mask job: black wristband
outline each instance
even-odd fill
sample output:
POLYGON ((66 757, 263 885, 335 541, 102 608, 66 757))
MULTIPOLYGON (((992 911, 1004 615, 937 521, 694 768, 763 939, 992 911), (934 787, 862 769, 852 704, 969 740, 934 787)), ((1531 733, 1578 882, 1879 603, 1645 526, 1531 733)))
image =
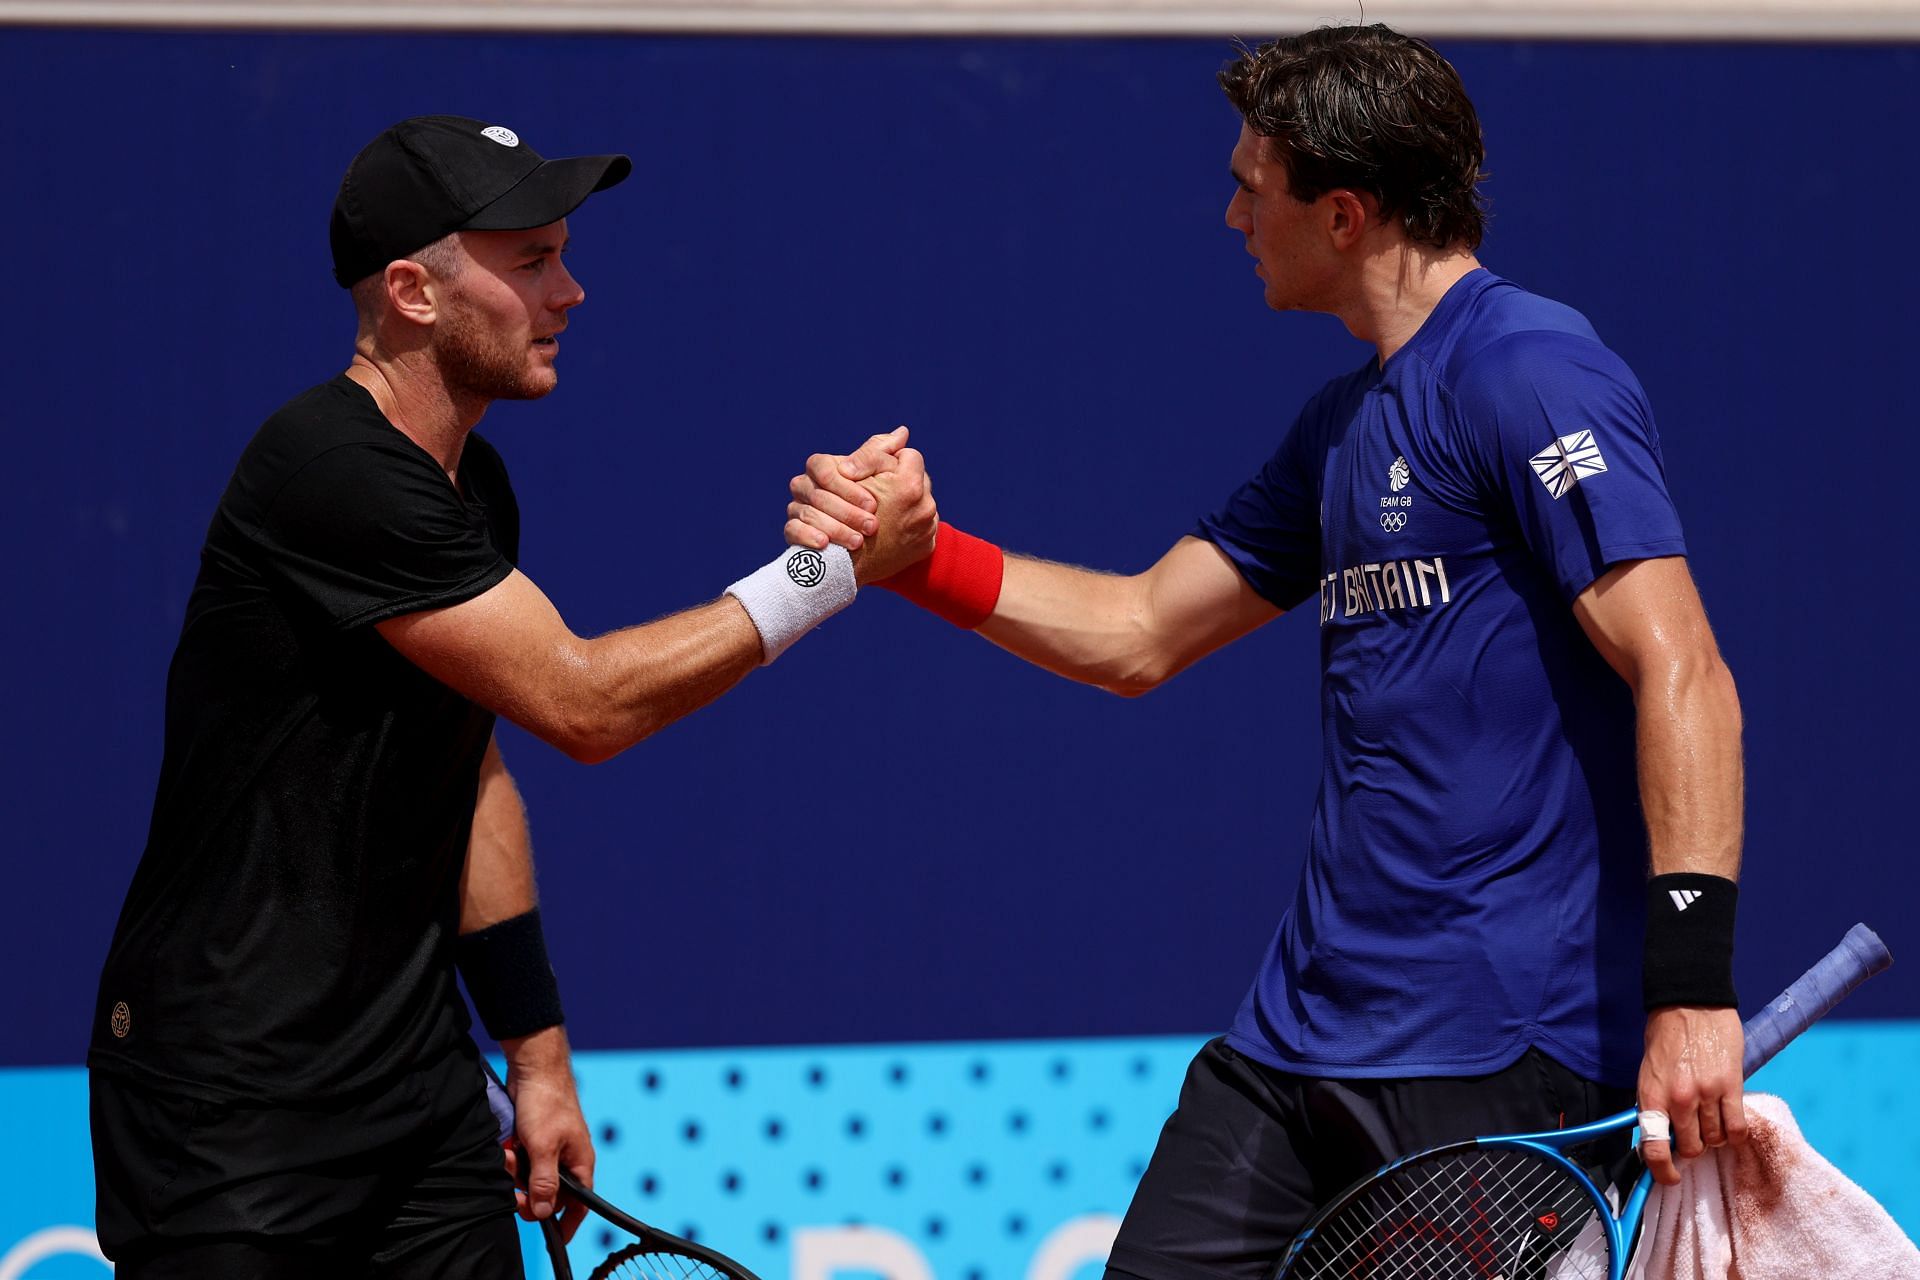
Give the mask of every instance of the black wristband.
POLYGON ((538 908, 459 937, 456 942, 456 961, 473 1005, 489 1035, 498 1042, 520 1037, 564 1023, 557 982, 549 961, 538 908))
POLYGON ((1732 958, 1738 885, 1723 877, 1694 873, 1656 875, 1648 881, 1646 930, 1643 964, 1643 994, 1646 1010, 1667 1006, 1735 1007, 1738 1002, 1732 979, 1732 958))

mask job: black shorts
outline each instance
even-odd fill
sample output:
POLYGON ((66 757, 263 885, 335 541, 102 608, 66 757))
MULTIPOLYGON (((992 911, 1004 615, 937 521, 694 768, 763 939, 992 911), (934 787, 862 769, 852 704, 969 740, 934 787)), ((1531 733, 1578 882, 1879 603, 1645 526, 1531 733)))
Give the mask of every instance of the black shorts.
POLYGON ((91 1119, 101 1247, 128 1280, 245 1278, 259 1280, 461 1277, 465 1280, 521 1280, 523 1274, 511 1181, 505 1171, 475 1052, 466 1047, 414 1072, 383 1092, 346 1103, 300 1107, 202 1101, 145 1088, 100 1070, 90 1074, 91 1119))
MULTIPOLYGON (((1534 1048, 1504 1070, 1483 1076, 1386 1080, 1313 1078, 1293 1075, 1251 1060, 1216 1038, 1197 1055, 1118 1233, 1108 1271, 1150 1280, 1268 1280, 1292 1238, 1319 1205, 1389 1161, 1427 1148, 1477 1136, 1553 1129, 1587 1123, 1633 1105, 1633 1091, 1586 1081, 1534 1048)), ((1638 1166, 1625 1132, 1570 1151, 1604 1185, 1638 1166)))

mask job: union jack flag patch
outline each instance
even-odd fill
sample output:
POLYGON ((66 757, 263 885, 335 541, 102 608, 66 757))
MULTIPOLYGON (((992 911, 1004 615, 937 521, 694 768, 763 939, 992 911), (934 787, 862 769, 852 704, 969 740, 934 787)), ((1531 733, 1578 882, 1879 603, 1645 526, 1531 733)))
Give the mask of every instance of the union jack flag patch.
POLYGON ((1608 467, 1589 429, 1559 437, 1554 443, 1531 458, 1531 467, 1556 501, 1577 485, 1582 478, 1606 472, 1608 467))

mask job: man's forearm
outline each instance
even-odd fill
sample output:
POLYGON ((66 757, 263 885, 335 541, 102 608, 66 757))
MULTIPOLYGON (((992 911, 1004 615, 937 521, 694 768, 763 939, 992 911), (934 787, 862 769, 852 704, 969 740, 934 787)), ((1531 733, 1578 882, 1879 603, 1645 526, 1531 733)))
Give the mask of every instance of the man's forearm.
POLYGON ((1713 1010, 1737 1021, 1732 964, 1737 894, 1741 850, 1743 787, 1739 705, 1733 682, 1702 624, 1699 642, 1670 651, 1656 648, 1642 666, 1635 684, 1640 785, 1649 838, 1651 882, 1647 886, 1647 927, 1643 965, 1643 998, 1656 1019, 1682 1016, 1676 1009, 1713 1010))
POLYGON ((580 643, 578 683, 561 679, 567 702, 559 717, 569 737, 556 745, 588 763, 604 760, 720 697, 762 663, 761 637, 739 602, 727 596, 715 602, 580 643))
POLYGON ((402 616, 377 624, 382 637, 429 675, 578 759, 592 763, 606 759, 725 692, 764 660, 761 634, 740 601, 730 596, 656 621, 589 639, 574 634, 539 588, 517 570, 489 591, 459 605, 402 616))
POLYGON ((1042 561, 1007 556, 1004 580, 995 612, 978 630, 993 643, 1047 670, 1124 695, 1146 693, 1216 649, 1279 616, 1279 610, 1255 593, 1221 552, 1210 543, 1191 537, 1181 539, 1145 573, 1121 577, 1042 561))
POLYGON ((524 806, 495 742, 490 742, 481 767, 467 860, 462 872, 460 933, 470 933, 530 911, 537 905, 529 832, 524 806))
POLYGON ((529 835, 523 806, 495 742, 490 742, 481 766, 472 831, 460 885, 461 907, 456 959, 474 1007, 489 1034, 508 1047, 513 1041, 558 1028, 564 1017, 539 918, 529 835))
POLYGON ((1125 695, 1146 692, 1166 678, 1155 658, 1143 577, 1124 577, 1056 563, 1008 555, 1000 598, 991 617, 979 627, 979 633, 996 645, 1050 672, 1125 695))
POLYGON ((1654 875, 1691 872, 1738 880, 1743 836, 1743 769, 1740 708, 1733 677, 1715 650, 1674 658, 1643 674, 1636 691, 1638 768, 1643 809, 1649 835, 1651 870, 1654 875))

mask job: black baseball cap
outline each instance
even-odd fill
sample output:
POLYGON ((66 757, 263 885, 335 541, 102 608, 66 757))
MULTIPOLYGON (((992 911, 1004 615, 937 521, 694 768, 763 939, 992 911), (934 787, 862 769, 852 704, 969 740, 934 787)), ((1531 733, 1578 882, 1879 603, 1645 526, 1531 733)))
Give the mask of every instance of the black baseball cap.
POLYGON ((358 154, 344 175, 332 212, 330 235, 335 279, 345 288, 436 240, 458 230, 515 230, 542 226, 570 215, 591 193, 614 186, 629 175, 633 165, 625 154, 544 159, 508 128, 461 116, 437 115, 406 119, 384 131, 358 154))

